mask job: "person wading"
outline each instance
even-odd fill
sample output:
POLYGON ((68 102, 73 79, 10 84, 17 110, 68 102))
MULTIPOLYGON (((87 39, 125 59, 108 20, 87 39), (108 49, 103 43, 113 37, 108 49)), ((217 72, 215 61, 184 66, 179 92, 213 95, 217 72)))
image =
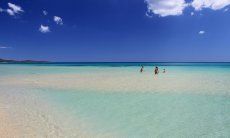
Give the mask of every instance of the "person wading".
POLYGON ((156 65, 154 72, 156 76, 159 72, 159 70, 157 66, 156 65))

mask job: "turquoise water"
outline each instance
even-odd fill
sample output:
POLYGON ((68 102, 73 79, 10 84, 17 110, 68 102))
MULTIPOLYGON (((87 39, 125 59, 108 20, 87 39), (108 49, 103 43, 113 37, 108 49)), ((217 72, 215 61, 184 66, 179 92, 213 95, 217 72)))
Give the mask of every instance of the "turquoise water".
MULTIPOLYGON (((92 123, 86 131, 91 131, 96 135, 105 133, 113 135, 117 137, 201 137, 230 137, 230 64, 226 63, 178 63, 174 64, 164 63, 162 64, 158 63, 160 69, 166 68, 168 76, 162 76, 166 78, 170 77, 177 80, 177 77, 186 80, 187 74, 194 80, 192 77, 197 76, 197 81, 205 81, 209 84, 217 85, 213 86, 204 85, 195 89, 179 89, 172 87, 172 92, 163 92, 154 89, 150 92, 144 89, 141 91, 136 91, 135 88, 128 92, 124 90, 115 88, 98 90, 97 88, 93 89, 79 89, 76 87, 63 89, 39 85, 39 87, 33 87, 29 92, 35 94, 49 104, 53 105, 52 108, 61 114, 63 111, 71 117, 72 126, 77 127, 77 120, 75 123, 75 118, 92 123), (214 87, 211 90, 207 87, 214 87)), ((67 64, 35 65, 8 65, 6 64, 0 65, 0 75, 7 78, 11 77, 36 75, 40 76, 50 74, 56 75, 77 74, 103 74, 104 72, 114 75, 114 79, 117 76, 131 77, 136 74, 139 75, 139 67, 134 64, 127 66, 123 63, 114 65, 101 63, 92 65, 67 64)), ((149 65, 145 68, 146 76, 151 75, 154 63, 137 63, 149 65)), ((186 82, 186 87, 192 87, 193 81, 188 85, 186 82)), ((64 117, 62 121, 68 120, 64 117)), ((171 87, 171 85, 166 87, 171 87)))
POLYGON ((51 99, 62 105, 68 110, 87 121, 96 121, 94 128, 98 133, 112 132, 110 133, 117 132, 122 136, 139 137, 203 137, 229 137, 230 133, 229 129, 230 117, 229 119, 230 109, 230 97, 220 96, 193 95, 191 94, 180 94, 176 95, 172 94, 140 94, 136 93, 130 94, 103 94, 79 92, 74 91, 73 93, 65 94, 62 92, 52 95, 51 99))

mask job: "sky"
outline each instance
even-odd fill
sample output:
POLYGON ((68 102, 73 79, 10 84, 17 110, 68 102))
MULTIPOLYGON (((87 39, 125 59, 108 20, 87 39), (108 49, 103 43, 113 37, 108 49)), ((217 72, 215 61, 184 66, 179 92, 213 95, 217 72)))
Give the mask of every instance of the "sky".
POLYGON ((0 0, 0 58, 23 60, 25 59, 38 60, 68 62, 226 62, 230 61, 230 0, 32 0, 0 0))

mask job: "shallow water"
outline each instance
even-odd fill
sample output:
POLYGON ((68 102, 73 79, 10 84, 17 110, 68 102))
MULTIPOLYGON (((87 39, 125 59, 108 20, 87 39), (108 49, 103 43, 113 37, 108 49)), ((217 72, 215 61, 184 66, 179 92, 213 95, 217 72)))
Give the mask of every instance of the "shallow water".
POLYGON ((21 128, 24 136, 69 137, 79 136, 84 137, 179 137, 230 137, 230 66, 225 64, 197 65, 192 65, 187 63, 177 66, 172 65, 168 66, 160 66, 160 69, 166 68, 167 74, 161 74, 157 77, 153 75, 153 67, 149 66, 145 68, 145 72, 140 75, 138 66, 118 66, 114 67, 108 66, 87 66, 43 65, 0 65, 0 102, 6 105, 6 109, 15 120, 17 126, 21 128))

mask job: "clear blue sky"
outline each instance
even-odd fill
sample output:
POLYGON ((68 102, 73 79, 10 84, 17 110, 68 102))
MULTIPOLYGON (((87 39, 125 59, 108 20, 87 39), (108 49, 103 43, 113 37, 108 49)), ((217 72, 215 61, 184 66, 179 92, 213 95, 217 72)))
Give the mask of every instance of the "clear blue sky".
POLYGON ((230 9, 228 10, 230 1, 222 0, 210 0, 210 3, 199 0, 160 0, 129 0, 0 0, 0 58, 21 59, 47 60, 54 61, 152 61, 230 61, 230 9))

